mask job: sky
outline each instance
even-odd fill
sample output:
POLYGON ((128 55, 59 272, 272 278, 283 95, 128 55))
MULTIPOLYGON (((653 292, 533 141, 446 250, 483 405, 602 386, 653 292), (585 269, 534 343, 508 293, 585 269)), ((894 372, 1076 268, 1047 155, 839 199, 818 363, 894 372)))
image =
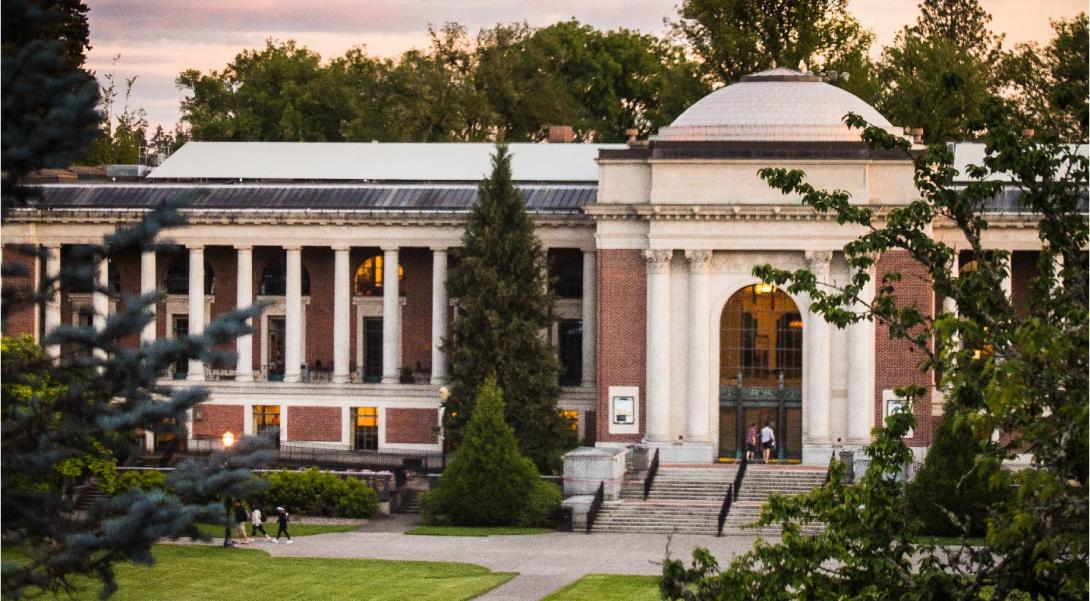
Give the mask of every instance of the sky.
MULTIPOLYGON (((117 81, 137 76, 129 106, 145 108, 150 123, 172 128, 179 118, 178 105, 182 95, 173 82, 182 69, 220 70, 242 49, 262 47, 266 38, 292 39, 327 58, 343 54, 350 47, 363 45, 371 55, 396 56, 410 48, 427 46, 427 25, 454 21, 466 26, 471 32, 503 22, 524 21, 536 27, 572 18, 605 30, 622 27, 660 34, 667 30, 663 20, 675 18, 678 0, 519 0, 360 0, 336 2, 317 0, 88 0, 91 47, 86 65, 100 76, 113 72, 117 81)), ((981 0, 993 17, 992 30, 1006 35, 1006 46, 1031 40, 1044 44, 1051 38, 1050 19, 1067 18, 1087 9, 1087 0, 981 0)), ((850 0, 850 9, 862 24, 877 35, 879 45, 889 43, 899 28, 916 20, 918 0, 850 0)))

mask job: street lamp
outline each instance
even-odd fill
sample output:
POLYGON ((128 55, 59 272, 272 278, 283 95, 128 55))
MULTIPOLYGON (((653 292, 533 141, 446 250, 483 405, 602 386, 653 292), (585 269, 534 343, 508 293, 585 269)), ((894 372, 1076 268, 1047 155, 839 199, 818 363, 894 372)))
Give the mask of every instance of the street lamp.
POLYGON ((441 386, 438 391, 438 396, 440 403, 438 414, 439 424, 439 441, 441 448, 441 470, 445 470, 446 456, 445 421, 445 404, 450 396, 450 389, 446 386, 441 386))
MULTIPOLYGON (((230 547, 234 546, 231 540, 231 500, 229 496, 225 494, 224 497, 225 519, 225 535, 223 545, 225 547, 230 547)), ((224 468, 227 468, 227 455, 236 442, 234 434, 230 431, 226 431, 222 436, 222 440, 224 451, 224 468)))

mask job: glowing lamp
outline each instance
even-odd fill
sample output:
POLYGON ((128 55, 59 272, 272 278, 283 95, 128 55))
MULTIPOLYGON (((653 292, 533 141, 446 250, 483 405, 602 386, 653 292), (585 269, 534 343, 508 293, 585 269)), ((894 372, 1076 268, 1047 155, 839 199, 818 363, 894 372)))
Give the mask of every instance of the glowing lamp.
POLYGON ((224 448, 228 448, 232 447, 235 443, 235 436, 232 432, 228 431, 222 435, 222 440, 224 448))

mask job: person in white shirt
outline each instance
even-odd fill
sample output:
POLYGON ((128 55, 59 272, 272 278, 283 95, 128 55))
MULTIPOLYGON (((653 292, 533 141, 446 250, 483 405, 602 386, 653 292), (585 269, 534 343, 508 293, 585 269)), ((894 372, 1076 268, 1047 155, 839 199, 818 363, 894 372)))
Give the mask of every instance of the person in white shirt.
POLYGON ((769 463, 770 456, 772 451, 775 447, 775 435, 770 422, 766 422, 765 426, 761 431, 761 442, 763 453, 763 459, 765 463, 769 463))
POLYGON ((271 540, 263 526, 263 516, 261 510, 256 506, 252 508, 251 516, 251 520, 253 535, 255 539, 259 531, 263 535, 266 542, 271 540))

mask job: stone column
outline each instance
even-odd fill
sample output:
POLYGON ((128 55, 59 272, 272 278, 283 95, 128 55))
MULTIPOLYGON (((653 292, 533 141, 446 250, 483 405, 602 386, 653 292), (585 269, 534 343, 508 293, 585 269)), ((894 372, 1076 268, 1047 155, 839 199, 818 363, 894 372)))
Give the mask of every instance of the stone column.
MULTIPOLYGON (((804 399, 804 407, 808 415, 809 435, 813 442, 820 444, 829 442, 830 408, 830 342, 829 325, 820 314, 810 310, 808 305, 808 330, 804 334, 804 339, 807 343, 806 364, 807 393, 804 399)), ((819 285, 830 281, 831 252, 808 252, 806 256, 809 269, 815 276, 819 285)))
MULTIPOLYGON (((252 246, 246 245, 239 245, 235 247, 237 252, 236 302, 236 308, 242 308, 253 305, 252 246)), ((238 356, 236 366, 236 381, 243 382, 250 382, 254 381, 253 372, 253 334, 236 337, 236 352, 238 356)), ((248 325, 252 325, 252 319, 247 319, 248 325)))
POLYGON ((431 363, 431 383, 437 385, 446 383, 447 377, 446 353, 442 346, 447 333, 448 307, 448 296, 445 284, 447 276, 447 261, 448 257, 446 248, 433 248, 432 301, 431 363))
POLYGON ((690 264, 689 293, 689 333, 687 423, 686 438, 691 442, 709 442, 709 424, 710 332, 711 328, 708 321, 709 305, 708 295, 710 263, 713 251, 705 250, 691 250, 684 253, 690 264))
MULTIPOLYGON (((61 324, 61 293, 57 281, 60 271, 61 265, 60 261, 61 249, 59 245, 47 247, 48 254, 45 261, 45 277, 51 282, 50 289, 50 294, 46 301, 44 309, 44 331, 46 335, 61 324)), ((51 344, 45 347, 47 354, 53 358, 58 358, 60 353, 60 345, 51 344)))
POLYGON ((350 267, 350 248, 346 246, 338 246, 333 249, 334 253, 333 354, 334 360, 332 382, 336 384, 343 384, 347 382, 349 372, 350 344, 350 316, 351 312, 350 267))
POLYGON ((291 383, 299 382, 301 374, 300 365, 301 360, 302 328, 301 320, 302 316, 302 303, 301 250, 300 246, 285 247, 286 257, 286 265, 285 274, 286 280, 285 303, 285 358, 284 383, 291 383))
MULTIPOLYGON (((873 372, 875 348, 873 322, 864 320, 851 325, 848 330, 848 377, 847 388, 848 404, 846 433, 848 441, 858 444, 869 442, 869 432, 874 423, 874 387, 873 372)), ((862 300, 868 302, 872 301, 874 286, 874 270, 868 270, 871 278, 860 294, 862 300)), ((862 303, 856 303, 853 309, 859 314, 865 310, 862 303)))
MULTIPOLYGON (((189 246, 188 317, 188 334, 192 337, 202 334, 204 327, 205 292, 204 287, 204 247, 199 245, 189 246)), ((203 382, 205 378, 203 361, 192 358, 189 362, 187 380, 197 382, 203 382)))
MULTIPOLYGON (((95 267, 94 288, 92 295, 93 319, 93 326, 96 331, 102 331, 105 327, 107 318, 109 314, 110 297, 103 290, 108 289, 108 270, 109 260, 104 258, 97 263, 95 267)), ((95 349, 94 355, 103 360, 106 356, 105 351, 101 349, 95 349)))
MULTIPOLYGON (((141 253, 141 275, 140 290, 143 295, 153 293, 157 290, 156 279, 156 254, 154 250, 148 250, 141 253)), ((149 310, 152 314, 153 318, 141 331, 140 339, 142 343, 151 343, 155 341, 156 337, 157 315, 156 304, 149 305, 149 310)))
POLYGON ((596 251, 584 251, 583 256, 582 341, 582 386, 587 387, 595 386, 596 380, 596 336, 597 332, 596 323, 597 308, 596 291, 596 251))
POLYGON ((396 384, 400 381, 401 353, 400 337, 401 331, 401 317, 398 274, 399 252, 397 247, 384 248, 383 273, 383 367, 382 384, 396 384))
POLYGON ((648 250, 643 253, 647 263, 647 344, 646 373, 647 384, 646 397, 646 440, 656 442, 666 442, 670 437, 670 269, 672 250, 648 250))

